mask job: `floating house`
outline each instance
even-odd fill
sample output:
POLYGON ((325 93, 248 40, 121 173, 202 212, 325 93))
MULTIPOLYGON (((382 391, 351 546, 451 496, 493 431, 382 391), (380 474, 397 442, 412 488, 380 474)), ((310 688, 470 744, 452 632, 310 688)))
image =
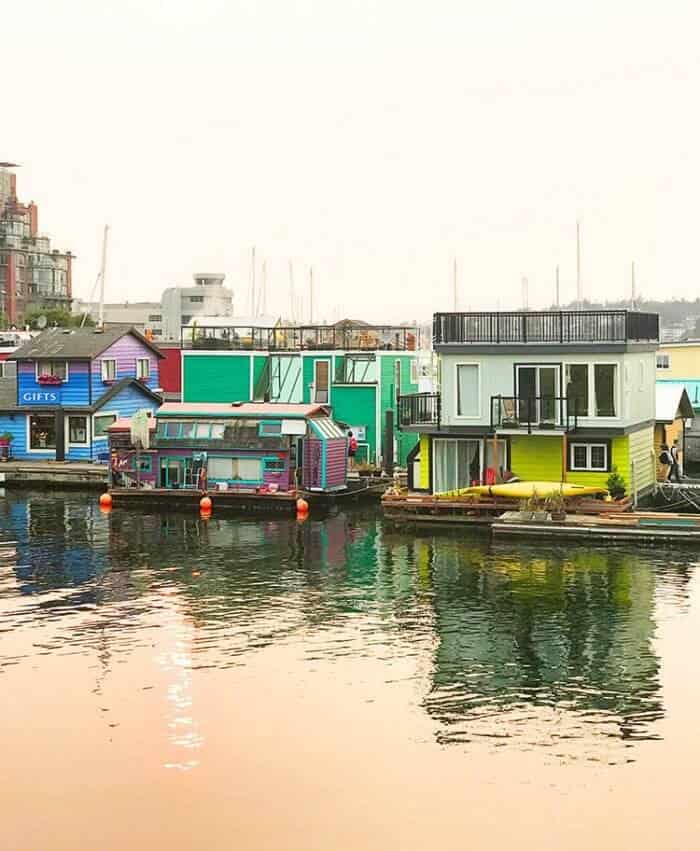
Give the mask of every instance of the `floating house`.
POLYGON ((149 448, 138 452, 131 442, 129 421, 118 421, 109 428, 113 484, 120 487, 250 493, 288 494, 300 489, 321 493, 331 493, 345 489, 347 484, 348 442, 344 433, 331 418, 327 407, 315 404, 223 403, 164 403, 152 421, 149 448))
POLYGON ((158 349, 135 330, 122 326, 99 331, 92 329, 48 329, 17 348, 7 361, 16 364, 16 374, 0 378, 0 433, 11 435, 10 458, 24 460, 108 461, 107 429, 119 417, 128 417, 142 408, 154 413, 160 405, 158 366, 161 355, 158 349))
POLYGON ((402 394, 399 403, 399 428, 420 436, 420 442, 409 458, 409 488, 435 493, 450 492, 476 483, 495 484, 513 475, 528 481, 561 481, 604 488, 613 468, 624 478, 628 493, 641 495, 653 488, 656 476, 654 443, 656 354, 659 326, 658 315, 619 310, 594 311, 442 313, 434 314, 434 347, 439 360, 441 385, 438 393, 402 394))
POLYGON ((420 350, 418 329, 401 326, 372 326, 356 321, 346 320, 333 326, 281 326, 271 327, 241 326, 184 327, 182 337, 182 401, 189 403, 246 401, 327 406, 336 422, 352 432, 358 442, 357 460, 379 465, 388 458, 403 466, 416 442, 416 435, 397 429, 396 424, 398 395, 419 392, 431 353, 420 350))

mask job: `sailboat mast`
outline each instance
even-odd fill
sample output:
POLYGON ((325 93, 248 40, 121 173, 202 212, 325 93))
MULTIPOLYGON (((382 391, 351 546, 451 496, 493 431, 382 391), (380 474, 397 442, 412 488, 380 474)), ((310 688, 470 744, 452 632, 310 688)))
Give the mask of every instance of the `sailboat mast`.
POLYGON ((101 265, 100 276, 100 291, 99 314, 98 324, 100 328, 104 328, 104 307, 105 285, 106 274, 107 254, 107 248, 109 225, 105 225, 104 229, 103 240, 101 265))

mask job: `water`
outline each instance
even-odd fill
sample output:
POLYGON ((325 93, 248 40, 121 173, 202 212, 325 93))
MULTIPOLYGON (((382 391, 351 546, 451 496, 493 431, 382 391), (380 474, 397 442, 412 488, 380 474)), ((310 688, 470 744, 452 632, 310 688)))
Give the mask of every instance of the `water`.
POLYGON ((684 849, 699 847, 700 687, 698 555, 692 550, 551 547, 493 544, 481 532, 397 532, 373 510, 349 512, 318 521, 228 519, 99 511, 94 496, 10 492, 0 504, 0 734, 3 774, 1 848, 6 849, 340 849, 587 848, 684 849))

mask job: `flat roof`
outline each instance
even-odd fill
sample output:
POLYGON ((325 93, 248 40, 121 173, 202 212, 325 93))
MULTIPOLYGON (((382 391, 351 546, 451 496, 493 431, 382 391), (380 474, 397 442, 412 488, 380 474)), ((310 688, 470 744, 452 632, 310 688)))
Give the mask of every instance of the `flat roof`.
POLYGON ((175 417, 200 416, 217 417, 247 417, 256 418, 260 417, 281 418, 305 418, 317 416, 328 416, 328 409, 320 404, 264 403, 249 402, 239 403, 186 403, 166 402, 156 411, 156 416, 175 417))

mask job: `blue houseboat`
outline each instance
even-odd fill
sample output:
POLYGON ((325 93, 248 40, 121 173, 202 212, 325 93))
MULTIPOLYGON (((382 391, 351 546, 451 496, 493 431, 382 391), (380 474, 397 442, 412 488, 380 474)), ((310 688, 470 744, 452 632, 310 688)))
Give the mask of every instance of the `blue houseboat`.
POLYGON ((0 378, 0 430, 4 443, 10 436, 9 457, 20 460, 95 461, 107 462, 109 458, 107 430, 118 418, 129 417, 141 408, 155 413, 162 401, 159 392, 159 361, 163 357, 157 348, 134 329, 125 325, 104 329, 49 329, 17 348, 10 359, 16 362, 16 376, 0 378))

